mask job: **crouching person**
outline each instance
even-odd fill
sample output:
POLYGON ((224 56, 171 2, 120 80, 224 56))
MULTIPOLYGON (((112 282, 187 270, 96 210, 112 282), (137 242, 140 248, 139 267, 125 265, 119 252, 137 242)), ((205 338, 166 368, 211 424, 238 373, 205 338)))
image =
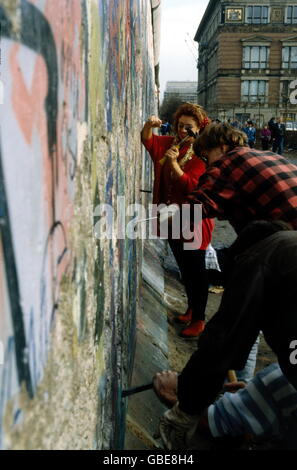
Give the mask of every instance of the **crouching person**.
MULTIPOLYGON (((193 415, 183 412, 179 406, 176 395, 174 406, 164 414, 160 421, 160 434, 164 444, 168 450, 181 450, 194 449, 197 443, 196 432, 201 433, 209 438, 220 438, 229 437, 236 438, 250 436, 259 442, 263 440, 272 441, 277 449, 297 450, 297 391, 287 379, 280 369, 279 365, 275 363, 267 367, 256 375, 246 386, 241 381, 234 384, 226 384, 223 388, 239 388, 236 392, 226 392, 199 415, 193 415)), ((155 376, 155 388, 164 388, 166 384, 177 380, 177 374, 171 371, 166 371, 155 376)))
POLYGON ((198 342, 198 349, 192 356, 179 376, 172 372, 158 373, 154 379, 154 388, 160 399, 173 407, 163 415, 160 425, 160 433, 166 447, 170 450, 179 450, 192 449, 190 439, 198 426, 206 427, 211 437, 236 436, 248 433, 255 437, 278 438, 283 449, 297 449, 297 362, 294 358, 293 346, 297 344, 297 300, 296 296, 297 284, 297 231, 288 230, 288 225, 281 222, 254 221, 241 231, 231 250, 233 259, 222 300, 218 311, 208 323, 198 342), (223 388, 224 381, 228 370, 242 368, 261 329, 267 343, 277 356, 278 363, 261 371, 243 388, 234 393, 227 393, 217 400, 217 396, 223 388))

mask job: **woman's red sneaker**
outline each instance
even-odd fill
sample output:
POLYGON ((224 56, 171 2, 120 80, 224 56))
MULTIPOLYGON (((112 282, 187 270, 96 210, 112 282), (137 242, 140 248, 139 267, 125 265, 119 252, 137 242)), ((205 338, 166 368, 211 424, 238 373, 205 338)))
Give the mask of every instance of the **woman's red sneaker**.
POLYGON ((200 320, 192 322, 188 327, 187 327, 181 331, 180 336, 184 338, 195 338, 199 336, 203 331, 205 328, 205 322, 201 320, 200 320))
POLYGON ((185 314, 177 316, 176 319, 176 320, 178 323, 187 324, 191 322, 192 318, 192 309, 190 308, 189 307, 185 313, 185 314))

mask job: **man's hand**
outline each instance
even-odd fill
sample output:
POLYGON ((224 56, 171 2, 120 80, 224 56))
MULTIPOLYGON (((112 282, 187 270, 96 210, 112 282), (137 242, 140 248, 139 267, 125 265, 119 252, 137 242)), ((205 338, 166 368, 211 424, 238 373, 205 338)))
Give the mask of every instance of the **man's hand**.
POLYGON ((237 391, 246 387, 246 383, 242 381, 239 381, 235 382, 228 382, 223 385, 223 389, 225 392, 236 393, 237 391))
POLYGON ((153 378, 154 391, 162 403, 171 408, 177 401, 177 392, 178 374, 173 371, 163 371, 156 374, 153 378))

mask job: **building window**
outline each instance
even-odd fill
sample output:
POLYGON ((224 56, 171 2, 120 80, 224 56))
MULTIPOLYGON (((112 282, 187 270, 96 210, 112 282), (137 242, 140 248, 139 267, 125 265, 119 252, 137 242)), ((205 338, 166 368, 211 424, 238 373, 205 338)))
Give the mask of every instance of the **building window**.
POLYGON ((211 85, 208 89, 207 93, 208 95, 208 105, 212 105, 216 103, 216 85, 211 85))
POLYGON ((226 22, 241 22, 243 19, 243 8, 227 8, 226 11, 226 22))
MULTIPOLYGON (((294 113, 285 112, 284 114, 283 112, 283 117, 285 121, 296 121, 296 114, 294 113)), ((290 127, 289 125, 287 130, 297 130, 296 127, 296 122, 294 122, 294 126, 292 124, 293 124, 292 122, 291 125, 290 127)))
POLYGON ((297 68, 297 46, 285 46, 284 48, 283 46, 282 63, 282 67, 286 69, 292 68, 295 69, 297 68))
POLYGON ((285 106, 288 105, 289 99, 289 92, 290 94, 289 87, 289 81, 287 80, 283 81, 282 82, 281 80, 280 99, 281 104, 285 106))
POLYGON ((243 58, 243 68, 250 69, 264 69, 268 67, 268 56, 269 48, 266 46, 246 46, 244 47, 243 58))
POLYGON ((269 11, 268 6, 248 6, 247 9, 247 23, 254 24, 267 24, 268 22, 268 13, 269 11))
POLYGON ((291 24, 297 24, 297 6, 288 6, 287 8, 286 23, 291 24))
POLYGON ((242 101, 247 102, 254 103, 258 102, 265 103, 266 99, 268 86, 268 82, 264 80, 247 80, 242 82, 242 101))

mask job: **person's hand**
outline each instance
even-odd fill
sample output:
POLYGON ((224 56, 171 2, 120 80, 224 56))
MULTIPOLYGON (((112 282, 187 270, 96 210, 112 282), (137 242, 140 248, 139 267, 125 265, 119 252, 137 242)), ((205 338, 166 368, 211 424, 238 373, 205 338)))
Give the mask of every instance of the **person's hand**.
POLYGON ((162 123, 162 119, 161 121, 157 116, 153 115, 149 117, 146 123, 149 127, 156 128, 157 128, 161 127, 162 123))
POLYGON ((156 374, 153 378, 153 382, 154 390, 156 394, 162 403, 171 408, 177 401, 177 394, 178 374, 173 371, 163 371, 156 374))
POLYGON ((177 161, 177 159, 179 155, 179 151, 177 147, 173 145, 173 146, 169 148, 166 152, 164 156, 165 156, 168 161, 173 162, 177 161))
POLYGON ((223 389, 225 392, 236 393, 237 391, 246 387, 246 383, 242 381, 239 381, 235 382, 228 382, 223 385, 223 389))

